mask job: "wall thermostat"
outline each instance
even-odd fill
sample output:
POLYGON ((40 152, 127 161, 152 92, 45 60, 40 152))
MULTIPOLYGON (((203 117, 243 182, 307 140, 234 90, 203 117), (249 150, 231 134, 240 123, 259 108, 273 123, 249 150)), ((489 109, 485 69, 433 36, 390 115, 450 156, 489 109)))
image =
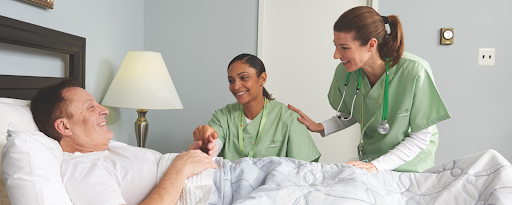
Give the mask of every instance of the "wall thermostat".
POLYGON ((441 44, 445 45, 449 45, 453 44, 454 33, 454 29, 452 28, 441 28, 441 44))

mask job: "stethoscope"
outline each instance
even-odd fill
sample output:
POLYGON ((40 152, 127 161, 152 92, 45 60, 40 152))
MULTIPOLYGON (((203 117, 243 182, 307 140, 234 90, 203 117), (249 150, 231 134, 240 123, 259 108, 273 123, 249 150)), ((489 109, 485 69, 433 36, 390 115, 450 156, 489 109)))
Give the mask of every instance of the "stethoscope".
MULTIPOLYGON (((389 62, 386 62, 386 72, 384 90, 383 112, 382 117, 382 122, 378 125, 377 129, 379 133, 383 134, 387 134, 389 132, 390 128, 389 124, 387 123, 388 109, 389 86, 389 62)), ((348 73, 345 81, 343 95, 336 113, 336 116, 341 120, 348 120, 353 117, 352 116, 355 100, 357 96, 361 86, 362 79, 361 68, 357 69, 358 75, 358 80, 356 92, 354 96, 351 108, 351 112, 350 117, 346 118, 341 116, 339 110, 343 102, 345 96, 346 90, 348 84, 350 79, 350 75, 352 72, 348 73)), ((388 59, 385 60, 388 61, 388 59)))

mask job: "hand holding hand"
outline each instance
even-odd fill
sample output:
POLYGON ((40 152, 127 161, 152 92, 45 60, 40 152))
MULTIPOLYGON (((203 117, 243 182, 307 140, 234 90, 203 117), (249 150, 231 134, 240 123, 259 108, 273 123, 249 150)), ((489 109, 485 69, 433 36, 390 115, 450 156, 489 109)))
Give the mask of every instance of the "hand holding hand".
POLYGON ((375 165, 371 163, 367 163, 360 161, 350 161, 345 163, 356 167, 363 168, 368 172, 378 171, 378 170, 375 165))
MULTIPOLYGON (((215 155, 218 149, 218 145, 214 142, 212 142, 207 145, 207 149, 209 150, 206 154, 211 157, 215 157, 215 155)), ((190 145, 188 150, 200 150, 202 146, 202 141, 195 141, 191 144, 190 145)))
POLYGON ((312 120, 300 110, 289 104, 288 107, 291 110, 296 112, 301 116, 297 119, 306 126, 308 130, 309 130, 312 132, 323 132, 324 130, 323 124, 317 123, 312 120))
POLYGON ((216 146, 215 140, 218 138, 217 131, 216 133, 215 129, 207 125, 200 125, 195 129, 193 133, 194 141, 202 141, 201 150, 203 152, 213 156, 214 152, 210 154, 210 150, 211 152, 216 146))
POLYGON ((198 150, 190 150, 186 152, 182 152, 178 155, 176 157, 172 163, 169 167, 167 171, 173 172, 176 174, 183 176, 187 178, 195 175, 209 168, 217 169, 217 165, 209 156, 202 152, 198 150))

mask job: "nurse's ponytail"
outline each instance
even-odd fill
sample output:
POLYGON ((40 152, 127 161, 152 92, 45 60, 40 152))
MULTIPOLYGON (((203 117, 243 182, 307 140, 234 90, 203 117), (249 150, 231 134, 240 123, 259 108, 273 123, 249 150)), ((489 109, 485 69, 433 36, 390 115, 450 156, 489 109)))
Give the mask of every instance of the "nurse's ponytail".
POLYGON ((378 49, 380 57, 384 62, 388 58, 391 63, 391 67, 395 66, 399 61, 404 51, 404 38, 401 23, 396 15, 382 16, 371 7, 363 6, 355 7, 347 11, 341 15, 334 25, 334 32, 347 33, 354 32, 354 40, 359 41, 361 46, 367 45, 370 40, 374 37, 378 42, 378 49), (384 24, 388 24, 390 29, 389 35, 384 24))
MULTIPOLYGON (((256 71, 257 77, 259 78, 263 72, 267 72, 266 71, 265 67, 262 61, 256 56, 251 54, 244 53, 237 56, 231 60, 228 66, 228 71, 230 66, 234 63, 238 61, 243 61, 241 62, 248 64, 252 69, 253 67, 256 71)), ((263 91, 262 92, 263 96, 270 100, 274 99, 272 95, 267 91, 265 87, 263 87, 263 91)))

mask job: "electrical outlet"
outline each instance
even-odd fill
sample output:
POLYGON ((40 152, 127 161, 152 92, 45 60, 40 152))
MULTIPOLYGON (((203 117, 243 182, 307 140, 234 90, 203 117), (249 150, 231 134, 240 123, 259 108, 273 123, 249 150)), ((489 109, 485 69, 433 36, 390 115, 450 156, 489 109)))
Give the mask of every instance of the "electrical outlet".
POLYGON ((495 49, 493 48, 479 48, 478 61, 478 65, 481 66, 494 66, 495 62, 495 49))

